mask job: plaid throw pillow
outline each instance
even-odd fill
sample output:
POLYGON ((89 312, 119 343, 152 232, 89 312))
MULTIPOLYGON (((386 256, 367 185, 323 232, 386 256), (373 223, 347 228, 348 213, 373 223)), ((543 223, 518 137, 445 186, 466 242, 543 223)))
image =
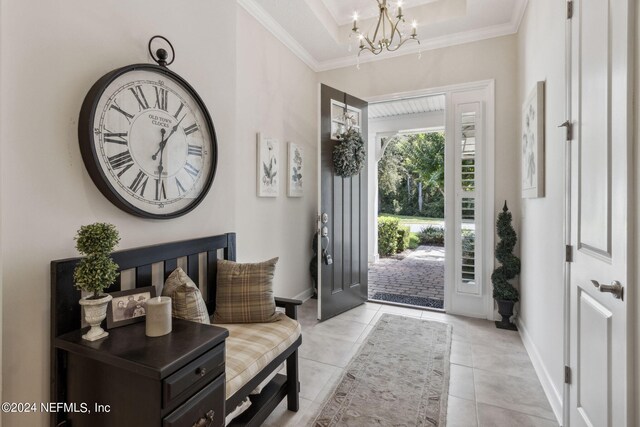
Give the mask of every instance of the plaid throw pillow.
POLYGON ((195 284, 181 268, 176 268, 166 280, 162 291, 162 295, 171 297, 172 301, 172 316, 182 319, 206 324, 210 324, 210 322, 206 306, 199 289, 195 284))
POLYGON ((272 284, 278 257, 267 261, 253 264, 239 263, 223 260, 218 260, 217 271, 216 309, 213 318, 213 323, 252 323, 271 322, 277 320, 275 303, 272 284))

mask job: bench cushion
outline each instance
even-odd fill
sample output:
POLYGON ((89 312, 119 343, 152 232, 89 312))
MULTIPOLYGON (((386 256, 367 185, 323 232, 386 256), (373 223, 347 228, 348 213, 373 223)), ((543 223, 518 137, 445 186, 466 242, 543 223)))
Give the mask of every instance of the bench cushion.
POLYGON ((284 313, 276 312, 276 321, 268 323, 217 324, 217 326, 228 329, 230 334, 226 341, 226 355, 225 359, 226 367, 226 399, 228 399, 239 390, 281 353, 293 344, 301 334, 301 328, 298 322, 288 317, 284 313))

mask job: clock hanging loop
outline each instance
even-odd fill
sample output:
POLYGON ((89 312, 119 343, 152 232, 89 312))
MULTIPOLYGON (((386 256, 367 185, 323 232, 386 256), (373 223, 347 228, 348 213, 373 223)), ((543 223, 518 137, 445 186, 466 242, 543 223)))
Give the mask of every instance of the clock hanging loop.
POLYGON ((175 59, 175 50, 173 46, 169 40, 165 37, 160 35, 154 35, 149 41, 148 46, 148 50, 151 57, 157 64, 163 67, 167 67, 173 63, 175 59), (152 49, 152 44, 155 39, 160 39, 165 41, 171 51, 171 61, 167 62, 169 55, 166 49, 160 48, 156 50, 155 55, 152 49))

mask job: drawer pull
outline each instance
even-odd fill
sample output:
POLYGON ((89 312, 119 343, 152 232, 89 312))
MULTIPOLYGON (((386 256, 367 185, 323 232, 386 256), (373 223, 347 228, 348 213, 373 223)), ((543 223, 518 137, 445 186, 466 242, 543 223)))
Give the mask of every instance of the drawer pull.
POLYGON ((193 427, 209 427, 214 421, 215 413, 212 409, 206 413, 207 414, 195 423, 194 422, 193 427))
POLYGON ((201 367, 203 368, 199 368, 196 370, 196 374, 200 376, 200 377, 204 377, 205 376, 207 371, 205 367, 201 367))

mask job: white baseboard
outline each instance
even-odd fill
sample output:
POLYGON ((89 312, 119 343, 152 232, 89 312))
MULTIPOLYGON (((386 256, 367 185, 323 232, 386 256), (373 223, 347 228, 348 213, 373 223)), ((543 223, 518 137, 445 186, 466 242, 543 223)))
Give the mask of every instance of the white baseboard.
POLYGON ((293 299, 297 299, 303 301, 303 303, 305 302, 313 296, 313 288, 310 288, 306 290, 293 297, 293 299))
POLYGON ((554 385, 550 375, 543 363, 539 353, 524 325, 519 318, 516 321, 521 338, 532 362, 533 366, 540 381, 544 391, 549 401, 558 423, 562 426, 563 418, 563 403, 562 392, 557 390, 554 385))

